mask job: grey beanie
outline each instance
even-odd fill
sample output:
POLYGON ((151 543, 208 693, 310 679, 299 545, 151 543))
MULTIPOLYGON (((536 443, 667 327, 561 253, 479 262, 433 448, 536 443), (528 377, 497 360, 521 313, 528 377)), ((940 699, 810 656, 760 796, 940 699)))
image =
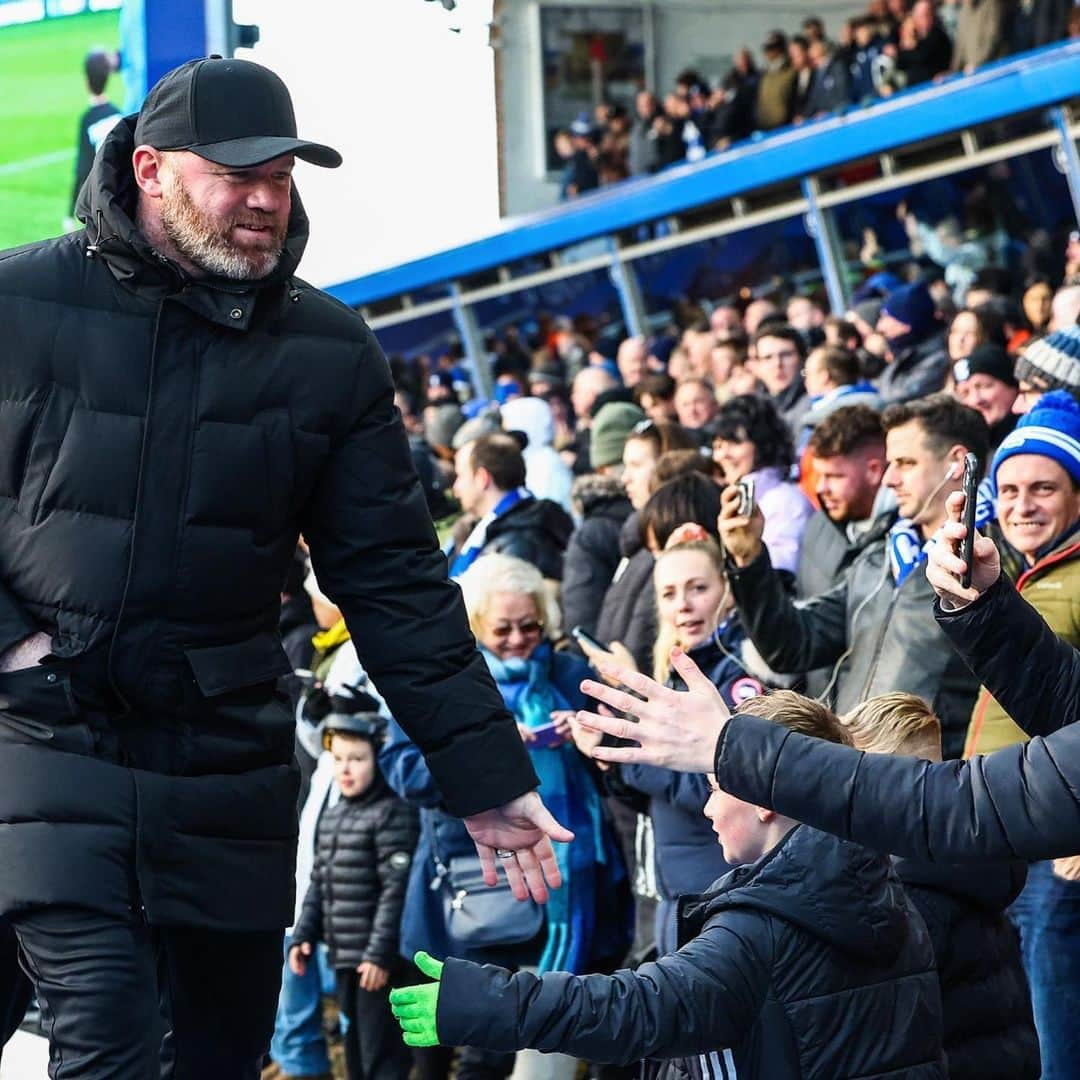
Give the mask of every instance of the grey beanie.
POLYGON ((1047 392, 1057 389, 1065 389, 1077 394, 1080 390, 1080 326, 1074 325, 1053 333, 1027 346, 1016 361, 1015 373, 1017 380, 1028 383, 1040 392, 1047 392))

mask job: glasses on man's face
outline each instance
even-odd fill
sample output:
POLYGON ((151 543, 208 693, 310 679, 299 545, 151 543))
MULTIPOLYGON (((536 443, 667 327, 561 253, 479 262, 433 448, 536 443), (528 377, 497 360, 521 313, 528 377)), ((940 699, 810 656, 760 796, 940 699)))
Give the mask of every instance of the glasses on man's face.
POLYGON ((543 623, 535 619, 513 623, 504 623, 496 625, 490 628, 491 635, 498 640, 505 640, 516 630, 524 637, 531 637, 539 634, 543 629, 543 623))
POLYGON ((770 353, 764 353, 759 352, 757 358, 760 363, 774 363, 782 367, 799 360, 799 354, 794 348, 789 350, 781 350, 770 353))

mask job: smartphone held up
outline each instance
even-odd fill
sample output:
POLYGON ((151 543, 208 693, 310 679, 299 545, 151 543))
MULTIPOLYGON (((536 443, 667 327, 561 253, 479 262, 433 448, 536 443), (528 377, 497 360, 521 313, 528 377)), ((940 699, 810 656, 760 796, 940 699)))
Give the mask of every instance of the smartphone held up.
POLYGON ((973 559, 978 486, 980 479, 980 468, 978 459, 975 454, 968 452, 964 458, 963 490, 965 498, 963 514, 963 523, 967 529, 961 544, 960 557, 966 564, 961 576, 961 585, 965 590, 971 587, 972 579, 973 559))

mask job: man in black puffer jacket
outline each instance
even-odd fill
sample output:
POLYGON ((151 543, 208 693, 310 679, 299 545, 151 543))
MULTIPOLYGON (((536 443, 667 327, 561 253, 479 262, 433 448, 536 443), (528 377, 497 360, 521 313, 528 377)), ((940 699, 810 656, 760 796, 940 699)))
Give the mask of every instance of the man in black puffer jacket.
POLYGON ((321 586, 341 608, 366 670, 429 759, 448 804, 485 841, 519 851, 509 870, 550 852, 539 831, 490 831, 504 813, 480 813, 525 799, 537 814, 536 775, 470 634, 459 592, 450 585, 393 398, 389 369, 372 334, 356 313, 293 276, 307 241, 307 218, 290 179, 294 155, 332 166, 336 152, 298 139, 288 90, 269 70, 246 61, 211 59, 185 65, 161 79, 138 116, 119 121, 102 145, 78 205, 87 229, 0 255, 0 313, 7 338, 0 363, 0 802, 0 911, 8 914, 51 1017, 52 1053, 72 1078, 138 1080, 158 1073, 163 1044, 173 1080, 247 1080, 257 1076, 277 1005, 282 929, 292 922, 297 786, 291 709, 275 681, 291 669, 278 637, 281 588, 302 527, 321 586))
POLYGON ((333 755, 335 778, 342 798, 326 810, 319 821, 310 885, 292 935, 289 961, 296 975, 303 976, 314 945, 323 940, 329 948, 329 962, 336 972, 339 1008, 349 1021, 345 1044, 349 1076, 366 1080, 406 1080, 411 1061, 390 1014, 387 998, 391 981, 401 974, 399 936, 403 904, 419 827, 417 812, 391 791, 377 766, 376 753, 386 727, 375 700, 363 695, 372 710, 351 715, 331 714, 325 722, 324 743, 333 755))

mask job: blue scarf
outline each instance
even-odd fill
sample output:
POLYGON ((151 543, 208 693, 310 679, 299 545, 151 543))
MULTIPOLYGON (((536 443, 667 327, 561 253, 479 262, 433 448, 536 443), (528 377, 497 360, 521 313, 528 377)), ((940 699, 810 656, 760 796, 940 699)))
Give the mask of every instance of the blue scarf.
POLYGON ((534 498, 526 487, 520 487, 503 496, 493 509, 479 521, 467 538, 460 552, 450 566, 449 575, 450 579, 456 579, 466 572, 481 554, 487 539, 487 532, 491 524, 520 502, 534 498))
MULTIPOLYGON (((552 891, 545 909, 547 937, 538 965, 540 972, 554 971, 585 972, 595 929, 597 878, 607 860, 602 827, 603 820, 600 797, 583 758, 572 744, 528 751, 540 781, 540 791, 552 815, 577 835, 572 845, 555 844, 555 854, 563 880, 563 888, 552 891)), ((544 642, 528 659, 511 658, 503 661, 485 648, 480 649, 505 701, 518 723, 531 729, 550 723, 552 711, 570 708, 569 703, 551 681, 552 646, 544 642)))
POLYGON ((924 544, 921 533, 910 520, 901 518, 890 529, 887 538, 888 550, 892 572, 896 587, 900 587, 913 571, 923 564, 927 558, 929 543, 924 544))

